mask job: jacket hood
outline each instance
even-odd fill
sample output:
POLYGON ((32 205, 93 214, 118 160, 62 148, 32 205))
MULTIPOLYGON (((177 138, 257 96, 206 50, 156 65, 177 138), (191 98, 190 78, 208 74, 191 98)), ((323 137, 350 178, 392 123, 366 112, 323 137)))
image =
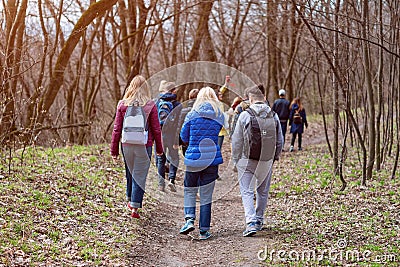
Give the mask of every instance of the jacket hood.
POLYGON ((298 104, 293 104, 292 107, 293 110, 297 110, 299 108, 298 104))
POLYGON ((159 95, 159 98, 164 100, 167 101, 171 101, 176 100, 177 96, 176 94, 169 92, 165 93, 163 93, 159 95))
POLYGON ((250 105, 250 109, 251 107, 257 115, 258 116, 262 117, 266 117, 269 112, 271 112, 271 108, 265 103, 255 103, 250 105))
POLYGON ((200 105, 195 111, 199 116, 211 119, 218 121, 221 125, 223 125, 224 119, 223 113, 221 112, 215 113, 215 112, 211 104, 209 103, 204 103, 200 105))

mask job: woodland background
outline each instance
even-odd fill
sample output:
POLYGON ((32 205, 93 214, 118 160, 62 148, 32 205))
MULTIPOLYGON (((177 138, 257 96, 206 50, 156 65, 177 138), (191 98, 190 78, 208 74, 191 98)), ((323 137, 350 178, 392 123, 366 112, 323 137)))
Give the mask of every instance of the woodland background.
MULTIPOLYGON (((266 95, 271 103, 277 96, 278 89, 286 88, 288 100, 300 95, 308 114, 322 114, 323 120, 320 135, 325 137, 333 162, 334 172, 340 177, 343 188, 347 185, 342 171, 349 147, 356 148, 359 167, 362 171, 362 184, 372 177, 374 168, 379 171, 390 160, 393 179, 396 175, 399 156, 400 92, 400 1, 337 0, 333 1, 267 1, 109 0, 92 1, 66 0, 53 1, 3 0, 0 4, 0 95, 0 140, 4 154, 29 145, 60 146, 58 145, 104 143, 110 140, 115 107, 130 79, 139 73, 148 77, 159 71, 176 64, 201 60, 222 63, 237 69, 247 75, 257 83, 263 83, 266 88, 266 95), (327 128, 328 122, 333 124, 332 131, 327 128)), ((185 88, 178 93, 184 101, 189 88, 185 88)), ((153 88, 155 97, 158 88, 153 88)))

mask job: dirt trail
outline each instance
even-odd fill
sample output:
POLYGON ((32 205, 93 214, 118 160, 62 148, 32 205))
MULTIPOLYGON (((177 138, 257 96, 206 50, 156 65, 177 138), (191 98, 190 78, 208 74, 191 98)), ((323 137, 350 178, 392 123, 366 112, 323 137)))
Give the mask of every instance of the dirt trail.
MULTIPOLYGON (((266 212, 272 214, 266 216, 266 224, 263 230, 252 237, 243 237, 242 232, 245 226, 244 219, 244 212, 237 182, 237 176, 228 165, 230 155, 229 144, 227 140, 224 145, 224 163, 220 168, 221 181, 217 181, 214 196, 219 199, 213 202, 212 211, 211 231, 213 235, 211 239, 204 241, 198 240, 198 230, 196 221, 196 230, 186 236, 179 234, 179 229, 184 223, 182 206, 183 200, 183 187, 179 186, 176 195, 169 192, 162 196, 140 222, 141 230, 136 240, 136 244, 131 250, 129 261, 134 266, 265 266, 269 264, 258 259, 257 252, 276 241, 275 236, 281 234, 280 229, 274 227, 274 217, 272 213, 285 208, 276 206, 273 197, 270 198, 266 212), (166 203, 176 203, 172 205, 166 203)), ((289 161, 290 153, 286 152, 282 156, 281 161, 276 164, 275 168, 282 169, 289 161)), ((316 131, 308 129, 313 138, 304 137, 304 145, 313 144, 316 131)), ((184 173, 180 170, 177 176, 177 184, 182 186, 184 173)), ((152 191, 148 194, 157 199, 160 195, 154 190, 157 186, 153 186, 152 191)), ((286 136, 286 147, 289 147, 290 135, 286 136)), ((149 176, 155 176, 155 169, 154 165, 149 176)), ((156 181, 152 180, 151 184, 156 185, 156 181)), ((198 217, 199 209, 195 209, 198 217)), ((319 142, 325 142, 320 137, 319 142)))

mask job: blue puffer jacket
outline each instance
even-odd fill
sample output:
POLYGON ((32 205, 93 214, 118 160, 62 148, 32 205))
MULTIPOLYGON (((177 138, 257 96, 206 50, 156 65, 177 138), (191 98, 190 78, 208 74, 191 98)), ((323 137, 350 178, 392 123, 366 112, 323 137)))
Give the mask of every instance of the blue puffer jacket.
POLYGON ((184 162, 187 167, 200 168, 222 164, 223 160, 219 146, 217 145, 218 141, 218 135, 224 122, 224 117, 222 111, 218 114, 215 113, 210 103, 204 103, 197 108, 197 110, 193 110, 188 113, 186 117, 180 134, 182 141, 189 144, 185 154, 185 158, 184 162))

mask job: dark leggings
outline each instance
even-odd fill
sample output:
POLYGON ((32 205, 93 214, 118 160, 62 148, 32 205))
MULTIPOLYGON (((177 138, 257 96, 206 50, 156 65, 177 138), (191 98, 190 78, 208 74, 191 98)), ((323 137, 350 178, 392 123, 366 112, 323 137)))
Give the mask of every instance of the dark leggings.
POLYGON ((302 133, 292 133, 291 146, 295 146, 294 145, 296 138, 297 134, 298 136, 298 147, 301 148, 302 146, 302 133))

